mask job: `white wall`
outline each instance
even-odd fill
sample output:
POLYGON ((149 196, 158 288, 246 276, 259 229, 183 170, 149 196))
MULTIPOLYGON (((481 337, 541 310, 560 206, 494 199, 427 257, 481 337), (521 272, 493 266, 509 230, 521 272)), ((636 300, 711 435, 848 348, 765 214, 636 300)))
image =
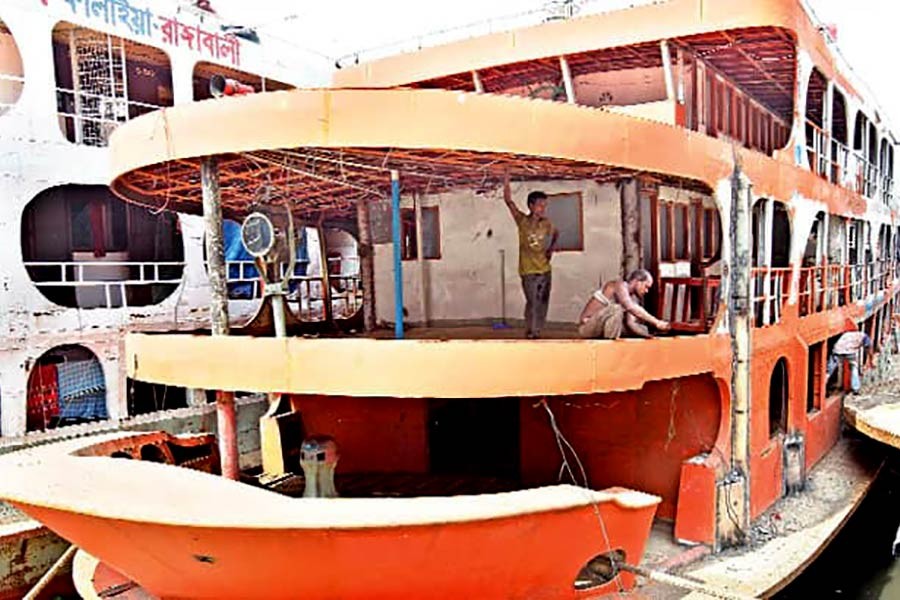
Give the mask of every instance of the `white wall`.
MULTIPOLYGON (((506 290, 505 312, 507 319, 523 319, 524 302, 518 270, 518 245, 517 230, 498 189, 483 195, 467 191, 422 197, 422 206, 439 206, 440 212, 442 259, 403 262, 404 304, 411 322, 497 319, 502 315, 501 286, 506 290), (501 250, 505 252, 505 266, 501 283, 501 250)), ((567 182, 528 182, 512 185, 514 200, 524 211, 526 195, 534 189, 551 193, 582 192, 584 251, 558 252, 553 259, 553 280, 548 321, 574 322, 598 282, 620 277, 622 249, 619 192, 613 184, 599 185, 592 181, 567 182)), ((376 302, 378 320, 392 322, 394 313, 392 245, 379 243, 375 246, 376 302)), ((412 198, 402 198, 403 206, 412 207, 412 198)))

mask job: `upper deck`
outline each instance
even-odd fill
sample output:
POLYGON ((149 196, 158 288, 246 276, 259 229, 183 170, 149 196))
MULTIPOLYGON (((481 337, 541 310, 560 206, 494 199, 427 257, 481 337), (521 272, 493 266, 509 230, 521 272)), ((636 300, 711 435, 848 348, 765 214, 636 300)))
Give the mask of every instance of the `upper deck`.
MULTIPOLYGON (((340 87, 388 87, 405 86, 485 92, 566 101, 686 128, 809 170, 829 182, 883 206, 894 207, 894 147, 896 139, 871 98, 863 97, 865 87, 852 76, 824 31, 797 0, 768 0, 741 4, 739 11, 731 1, 672 0, 665 2, 485 35, 344 67, 335 73, 333 83, 340 87)), ((818 195, 798 188, 802 197, 820 199, 818 195)))

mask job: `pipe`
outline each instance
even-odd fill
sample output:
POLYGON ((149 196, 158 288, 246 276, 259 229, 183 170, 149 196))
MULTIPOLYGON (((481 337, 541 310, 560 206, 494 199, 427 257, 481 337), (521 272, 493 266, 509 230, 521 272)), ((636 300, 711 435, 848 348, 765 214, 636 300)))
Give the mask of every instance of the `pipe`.
POLYGON ((479 74, 477 70, 471 71, 473 83, 474 90, 478 93, 484 93, 484 89, 482 81, 479 74))
POLYGON ((505 276, 505 249, 499 249, 500 259, 500 287, 501 309, 501 326, 507 326, 506 319, 505 307, 506 299, 505 276))
POLYGON ((664 70, 665 83, 667 99, 670 100, 675 100, 675 89, 672 68, 670 50, 667 40, 661 40, 660 43, 663 70, 664 70))
POLYGON ((74 545, 70 545, 68 549, 57 559, 51 567, 35 584, 23 598, 23 600, 36 600, 40 594, 52 580, 68 562, 79 548, 74 545))
POLYGON ((400 207, 399 174, 397 170, 391 170, 390 174, 391 180, 392 206, 392 230, 394 275, 395 339, 404 339, 403 306, 403 285, 401 251, 401 230, 400 207))
POLYGON ((222 476, 228 479, 238 481, 240 471, 237 438, 236 410, 233 392, 216 390, 217 435, 220 455, 220 461, 222 476))
POLYGON ((284 297, 283 290, 276 293, 272 294, 271 299, 272 305, 275 336, 281 338, 286 336, 286 323, 284 297))
MULTIPOLYGON (((210 307, 211 331, 213 336, 227 336, 229 332, 228 302, 226 283, 221 202, 218 178, 217 162, 215 157, 207 157, 201 160, 201 177, 202 197, 209 279, 211 294, 210 307)), ((218 441, 222 475, 228 479, 239 480, 239 467, 236 419, 233 393, 216 390, 216 404, 218 431, 218 441)))
POLYGON ((563 79, 568 104, 575 104, 575 96, 573 82, 568 62, 564 56, 560 56, 559 61, 563 79))

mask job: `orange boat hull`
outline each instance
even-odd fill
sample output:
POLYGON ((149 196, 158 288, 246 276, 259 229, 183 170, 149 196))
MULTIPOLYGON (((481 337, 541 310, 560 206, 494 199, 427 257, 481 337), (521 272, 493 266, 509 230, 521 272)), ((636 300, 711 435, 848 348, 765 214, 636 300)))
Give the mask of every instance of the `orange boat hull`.
MULTIPOLYGON (((608 549, 593 505, 496 519, 427 525, 335 530, 188 527, 113 519, 17 503, 18 507, 93 555, 135 580, 148 592, 164 599, 336 598, 576 598, 580 593, 573 586, 577 573, 590 558, 608 549)), ((640 561, 656 506, 633 508, 603 501, 597 505, 612 547, 624 549, 629 560, 640 561)), ((590 594, 632 588, 633 576, 623 573, 618 579, 592 590, 590 594)))

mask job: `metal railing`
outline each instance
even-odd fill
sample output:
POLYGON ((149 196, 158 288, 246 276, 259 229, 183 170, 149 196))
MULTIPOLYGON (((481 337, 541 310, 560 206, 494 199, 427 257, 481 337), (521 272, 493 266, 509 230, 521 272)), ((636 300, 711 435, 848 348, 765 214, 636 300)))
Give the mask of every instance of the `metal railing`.
POLYGON ((38 288, 69 288, 74 290, 75 306, 81 308, 116 308, 129 306, 129 290, 142 287, 163 285, 176 286, 181 283, 185 265, 184 261, 160 261, 150 262, 128 261, 28 261, 23 263, 31 279, 38 288))
POLYGON ((353 52, 338 58, 336 64, 340 68, 393 55, 418 51, 425 48, 490 34, 536 25, 548 21, 609 12, 639 5, 655 3, 659 0, 585 0, 581 2, 571 3, 564 0, 550 0, 544 2, 543 6, 524 12, 494 17, 440 30, 429 32, 410 38, 353 52))

